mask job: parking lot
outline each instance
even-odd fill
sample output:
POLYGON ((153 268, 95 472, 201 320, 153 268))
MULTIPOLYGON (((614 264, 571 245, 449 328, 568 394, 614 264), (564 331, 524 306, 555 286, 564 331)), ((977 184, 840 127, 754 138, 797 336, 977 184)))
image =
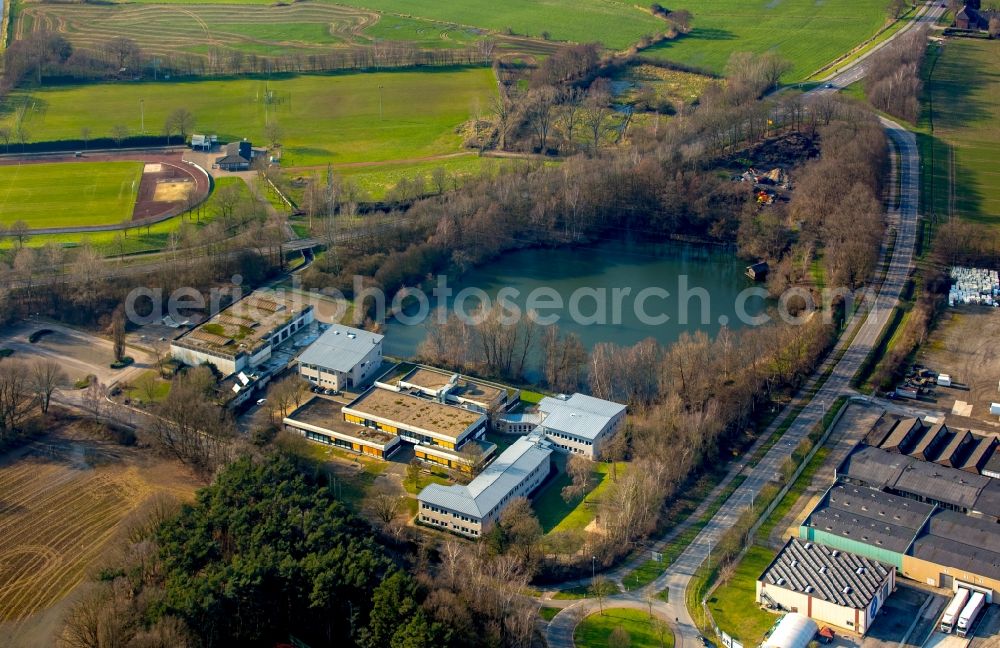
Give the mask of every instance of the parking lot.
POLYGON ((924 642, 932 630, 937 617, 946 601, 943 596, 924 590, 897 584, 897 589, 886 601, 862 644, 863 648, 901 648, 922 646, 924 642))
POLYGON ((92 374, 103 384, 110 385, 116 382, 127 381, 154 366, 156 360, 143 350, 131 346, 127 347, 127 354, 135 360, 134 364, 124 369, 113 370, 110 366, 113 361, 113 346, 110 340, 90 333, 48 321, 30 321, 0 330, 0 348, 10 349, 15 353, 10 357, 29 361, 36 359, 50 359, 58 361, 72 383, 92 374), (29 335, 42 330, 50 331, 33 343, 29 341, 29 335))

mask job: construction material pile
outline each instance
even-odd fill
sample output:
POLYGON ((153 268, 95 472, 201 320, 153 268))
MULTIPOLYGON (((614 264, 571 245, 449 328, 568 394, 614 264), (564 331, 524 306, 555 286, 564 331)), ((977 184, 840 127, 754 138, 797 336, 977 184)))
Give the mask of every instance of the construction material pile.
POLYGON ((948 300, 950 307, 959 304, 977 304, 993 306, 1000 306, 1000 279, 996 270, 956 266, 951 268, 950 275, 954 283, 950 288, 948 300))

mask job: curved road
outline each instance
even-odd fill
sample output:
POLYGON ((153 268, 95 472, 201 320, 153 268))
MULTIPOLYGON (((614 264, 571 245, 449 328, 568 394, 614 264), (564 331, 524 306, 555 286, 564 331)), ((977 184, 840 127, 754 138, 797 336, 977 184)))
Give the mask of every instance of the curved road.
MULTIPOLYGON (((678 648, 701 646, 700 634, 686 607, 686 591, 693 575, 728 528, 734 525, 742 512, 777 473, 794 448, 823 417, 828 407, 841 395, 851 393, 850 381, 876 343, 895 306, 912 267, 912 256, 917 234, 919 187, 919 155, 914 134, 893 121, 880 118, 899 160, 900 188, 899 207, 888 210, 886 241, 895 229, 896 239, 886 275, 876 295, 869 295, 855 313, 847 330, 858 331, 840 356, 850 336, 844 333, 835 348, 799 394, 806 392, 839 356, 829 376, 821 388, 812 396, 781 438, 748 473, 745 480, 683 552, 655 582, 640 590, 605 598, 603 606, 646 607, 673 625, 678 648), (652 597, 663 589, 668 589, 668 603, 652 597)), ((580 619, 598 610, 601 603, 595 599, 584 599, 568 605, 549 622, 545 632, 549 648, 574 648, 573 632, 580 619)), ((862 78, 868 70, 863 58, 851 68, 843 71, 833 80, 834 90, 862 78)), ((941 11, 936 7, 923 15, 919 20, 935 20, 941 11)), ((786 414, 773 421, 771 431, 783 422, 786 414)), ((730 479, 742 469, 737 465, 726 479, 730 479)), ((825 87, 813 92, 831 91, 825 87)), ((887 251, 883 243, 882 260, 887 251)))

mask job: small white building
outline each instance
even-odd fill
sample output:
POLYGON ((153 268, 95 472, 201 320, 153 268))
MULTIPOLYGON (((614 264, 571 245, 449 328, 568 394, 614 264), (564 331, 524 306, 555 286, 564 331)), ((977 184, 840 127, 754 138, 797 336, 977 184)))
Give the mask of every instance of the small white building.
POLYGON ((759 604, 800 614, 817 621, 863 635, 867 633, 885 601, 895 589, 895 571, 893 567, 859 555, 839 550, 817 543, 791 538, 757 580, 756 599, 759 604))
POLYGON ((541 421, 537 429, 555 444, 561 450, 582 455, 590 459, 596 459, 600 457, 603 446, 619 429, 625 421, 626 406, 609 401, 577 393, 569 397, 564 396, 543 398, 537 407, 541 421))
POLYGON ((419 506, 417 518, 421 523, 473 538, 480 537, 496 522, 507 505, 517 497, 528 497, 546 480, 550 470, 551 445, 539 435, 531 435, 518 439, 479 475, 466 486, 432 484, 423 489, 418 496, 419 506))
POLYGON ((806 648, 817 633, 818 627, 814 621, 804 615, 796 613, 785 614, 770 636, 761 644, 761 648, 806 648))
POLYGON ((339 325, 335 325, 328 329, 298 357, 298 373, 312 384, 324 389, 340 390, 363 386, 374 377, 382 362, 383 356, 383 335, 359 329, 339 325))

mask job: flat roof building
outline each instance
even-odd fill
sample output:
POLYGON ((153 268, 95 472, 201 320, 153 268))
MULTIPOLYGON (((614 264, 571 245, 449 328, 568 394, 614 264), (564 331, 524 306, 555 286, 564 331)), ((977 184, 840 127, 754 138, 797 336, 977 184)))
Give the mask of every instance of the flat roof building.
POLYGON ((256 291, 234 303, 171 343, 171 355, 185 364, 195 366, 206 362, 213 365, 225 376, 256 367, 270 360, 273 349, 314 321, 313 305, 301 305, 297 300, 270 291, 256 291))
POLYGON ((335 324, 328 329, 298 357, 298 371, 300 375, 314 385, 324 389, 330 389, 338 391, 363 386, 373 379, 382 363, 382 353, 384 336, 367 331, 335 324))
POLYGON ((757 580, 757 601, 864 635, 868 630, 885 601, 895 589, 895 571, 893 567, 866 557, 813 542, 791 538, 757 580))
POLYGON ((1000 523, 855 484, 838 483, 827 492, 799 528, 799 537, 804 541, 812 541, 861 555, 895 567, 903 576, 937 587, 951 588, 960 583, 993 590, 994 594, 1000 593, 1000 523))
POLYGON ((414 452, 417 459, 470 473, 475 465, 487 459, 495 449, 495 445, 481 440, 487 431, 488 417, 481 412, 446 404, 404 391, 397 391, 377 385, 371 388, 343 408, 343 417, 347 422, 397 435, 404 441, 415 444, 414 452))
POLYGON ((1000 520, 1000 485, 998 481, 984 475, 917 459, 908 455, 889 451, 881 448, 861 445, 845 459, 837 469, 837 477, 847 482, 874 488, 919 501, 996 521, 1000 520))
POLYGON ((505 507, 516 497, 528 497, 548 476, 550 469, 551 444, 539 435, 532 435, 518 439, 479 475, 466 486, 432 484, 423 489, 418 496, 418 522, 470 537, 480 537, 497 521, 505 507))
POLYGON ((401 446, 399 436, 376 429, 351 424, 344 420, 340 403, 321 397, 314 397, 283 419, 286 428, 300 433, 309 440, 384 459, 388 457, 401 446))
POLYGON ((502 385, 428 367, 418 366, 401 377, 393 387, 414 390, 441 402, 455 404, 485 413, 502 411, 518 400, 519 391, 502 385))
POLYGON ((618 431, 625 419, 626 406, 609 401, 577 393, 569 397, 544 397, 540 402, 537 409, 541 420, 538 429, 560 449, 582 455, 592 459, 599 458, 604 444, 618 431))

